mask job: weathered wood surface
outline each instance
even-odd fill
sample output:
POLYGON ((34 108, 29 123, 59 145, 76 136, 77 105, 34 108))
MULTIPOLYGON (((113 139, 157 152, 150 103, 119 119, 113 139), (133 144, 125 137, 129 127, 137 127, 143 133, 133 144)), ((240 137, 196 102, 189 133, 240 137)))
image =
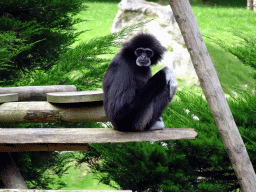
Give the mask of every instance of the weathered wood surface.
POLYGON ((18 94, 16 93, 11 93, 7 94, 0 94, 0 103, 10 102, 17 101, 18 101, 18 94))
POLYGON ((98 90, 100 91, 89 91, 71 92, 65 92, 51 93, 47 93, 47 101, 53 103, 73 103, 86 102, 103 101, 103 90, 98 90))
MULTIPOLYGON (((11 189, 28 189, 28 188, 21 174, 12 157, 11 154, 7 153, 1 153, 0 159, 1 157, 1 162, 0 177, 5 187, 11 189)), ((5 191, 9 191, 7 190, 5 189, 5 191)))
POLYGON ((56 92, 73 92, 77 91, 76 87, 73 85, 51 85, 49 86, 30 86, 12 87, 1 87, 0 90, 0 94, 17 93, 18 93, 18 101, 46 101, 47 99, 47 93, 56 92))
POLYGON ((30 143, 28 144, 0 144, 0 152, 14 152, 33 151, 88 151, 89 148, 87 143, 83 144, 79 143, 78 144, 74 143, 70 144, 64 143, 54 143, 48 144, 50 143, 46 143, 34 144, 30 143))
POLYGON ((189 0, 170 0, 170 4, 177 22, 179 26, 189 52, 201 85, 209 105, 212 114, 216 123, 219 132, 230 159, 241 188, 245 192, 256 192, 256 176, 244 144, 236 125, 225 97, 215 69, 212 62, 204 42, 200 31, 190 5, 189 0))
POLYGON ((33 101, 29 102, 14 102, 4 103, 0 105, 0 123, 18 123, 41 122, 57 122, 61 121, 76 122, 95 122, 108 121, 103 108, 103 103, 102 101, 86 103, 66 104, 52 104, 48 102, 44 101, 33 101))
POLYGON ((0 189, 0 192, 133 192, 130 190, 45 190, 29 189, 24 190, 20 189, 0 189))
POLYGON ((38 147, 37 151, 46 150, 44 145, 49 144, 77 144, 96 143, 119 142, 131 142, 152 141, 173 140, 190 139, 194 139, 198 136, 194 129, 188 128, 184 129, 180 128, 167 128, 163 130, 150 131, 142 132, 122 132, 115 130, 112 128, 28 128, 24 129, 20 128, 0 128, 0 152, 7 150, 7 146, 11 148, 13 146, 22 149, 18 144, 43 144, 40 149, 40 145, 35 145, 38 147))

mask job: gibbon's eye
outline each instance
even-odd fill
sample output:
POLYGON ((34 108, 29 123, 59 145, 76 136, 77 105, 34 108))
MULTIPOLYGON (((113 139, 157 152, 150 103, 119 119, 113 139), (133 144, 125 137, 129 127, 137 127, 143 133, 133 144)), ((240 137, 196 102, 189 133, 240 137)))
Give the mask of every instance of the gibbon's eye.
POLYGON ((145 50, 147 57, 151 58, 154 54, 154 52, 150 49, 146 48, 148 49, 145 49, 145 50))
POLYGON ((137 48, 135 51, 135 55, 138 57, 142 55, 143 54, 147 56, 149 58, 151 58, 154 54, 154 53, 151 49, 147 48, 137 48))
POLYGON ((137 56, 141 56, 144 51, 142 48, 138 48, 137 50, 136 48, 135 55, 137 56))

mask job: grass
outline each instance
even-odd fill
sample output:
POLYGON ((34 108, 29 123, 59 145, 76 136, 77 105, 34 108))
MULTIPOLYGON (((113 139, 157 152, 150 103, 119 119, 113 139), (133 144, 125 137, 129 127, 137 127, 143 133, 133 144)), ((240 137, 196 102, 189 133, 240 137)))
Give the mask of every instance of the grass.
POLYGON ((230 30, 230 26, 231 26, 237 29, 254 34, 255 32, 255 28, 256 20, 255 13, 246 9, 246 7, 229 7, 209 6, 205 6, 197 4, 191 6, 197 21, 200 29, 203 35, 216 36, 223 38, 224 40, 232 42, 233 41, 233 37, 231 32, 229 32, 230 30))
POLYGON ((72 45, 75 46, 80 42, 78 41, 86 41, 96 37, 107 35, 112 32, 111 31, 113 20, 118 10, 117 3, 118 5, 119 1, 93 1, 89 0, 85 2, 88 7, 88 10, 86 10, 80 13, 77 17, 79 18, 86 19, 87 21, 80 23, 76 25, 78 31, 85 30, 90 30, 85 33, 80 35, 77 42, 72 45))
POLYGON ((88 172, 89 169, 85 163, 84 163, 77 167, 73 166, 69 169, 67 174, 63 177, 62 181, 66 182, 67 185, 61 190, 83 190, 85 189, 88 190, 115 190, 115 189, 107 185, 100 183, 99 182, 95 177, 93 174, 88 172))
MULTIPOLYGON (((83 189, 90 190, 115 190, 115 188, 113 188, 107 185, 101 183, 96 179, 96 175, 93 174, 89 172, 90 168, 85 164, 87 163, 83 163, 78 166, 76 166, 77 163, 75 159, 68 164, 65 166, 70 166, 70 167, 63 177, 60 180, 66 184, 66 186, 60 189, 63 190, 85 190, 83 189)), ((74 156, 78 157, 82 157, 82 154, 78 152, 72 152, 74 156)), ((54 184, 50 184, 52 185, 48 185, 53 189, 57 189, 59 185, 54 184)), ((60 153, 60 155, 65 155, 64 153, 60 153)), ((57 179, 57 176, 53 176, 56 177, 57 179)))
POLYGON ((194 13, 208 50, 210 55, 218 74, 219 79, 223 88, 224 92, 230 93, 230 90, 235 90, 242 87, 246 85, 251 89, 255 88, 255 81, 251 75, 254 69, 250 67, 245 65, 235 57, 229 53, 226 52, 208 38, 206 37, 219 38, 231 44, 237 44, 237 37, 233 36, 232 27, 236 30, 241 30, 250 34, 255 34, 256 19, 256 15, 254 12, 246 10, 246 7, 213 6, 204 6, 199 4, 195 4, 191 6, 194 13))

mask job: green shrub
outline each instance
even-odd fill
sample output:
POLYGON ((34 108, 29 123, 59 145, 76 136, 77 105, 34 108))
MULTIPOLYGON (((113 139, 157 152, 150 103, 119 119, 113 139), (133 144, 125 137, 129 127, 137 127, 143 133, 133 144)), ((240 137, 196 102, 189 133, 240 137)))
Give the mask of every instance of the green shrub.
POLYGON ((2 0, 0 8, 0 38, 1 36, 0 44, 4 44, 0 51, 1 55, 0 62, 0 83, 6 82, 6 80, 11 80, 10 84, 18 78, 17 75, 20 70, 24 71, 34 69, 48 69, 59 59, 59 55, 66 52, 68 48, 74 41, 75 38, 84 31, 75 34, 72 26, 77 23, 83 21, 80 19, 73 20, 71 16, 77 14, 80 10, 84 10, 86 6, 82 6, 83 0, 78 0, 64 1, 58 0, 49 2, 32 0, 24 1, 15 0, 11 1, 7 0, 2 0))

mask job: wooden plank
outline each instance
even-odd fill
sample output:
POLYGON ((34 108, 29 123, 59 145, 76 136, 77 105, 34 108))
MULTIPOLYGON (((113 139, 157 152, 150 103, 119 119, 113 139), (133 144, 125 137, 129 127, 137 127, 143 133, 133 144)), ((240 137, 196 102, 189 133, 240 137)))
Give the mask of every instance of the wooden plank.
POLYGON ((51 85, 49 86, 30 86, 12 87, 1 87, 0 90, 0 94, 17 93, 18 93, 18 101, 46 101, 47 99, 47 93, 56 92, 73 92, 77 91, 76 87, 73 85, 51 85))
POLYGON ((48 102, 44 101, 33 101, 29 102, 14 102, 4 103, 0 105, 0 123, 18 123, 41 122, 57 122, 61 121, 76 122, 95 122, 108 121, 103 108, 103 103, 102 101, 86 103, 66 104, 52 104, 48 102))
POLYGON ((47 93, 47 101, 53 103, 73 103, 86 102, 103 101, 103 90, 98 90, 100 91, 89 91, 71 92, 65 92, 51 93, 47 93))
POLYGON ((242 190, 248 192, 256 192, 256 175, 249 157, 242 139, 235 122, 227 102, 215 69, 212 62, 206 47, 201 33, 190 5, 189 0, 169 0, 170 4, 176 20, 179 26, 192 60, 195 69, 212 114, 225 147, 242 190))
POLYGON ((0 152, 14 152, 33 151, 88 151, 89 148, 87 143, 83 144, 79 143, 74 143, 70 144, 64 143, 50 143, 52 144, 46 143, 39 143, 41 144, 35 143, 30 143, 28 144, 0 144, 0 152))
MULTIPOLYGON (((48 144, 52 143, 54 144, 58 143, 65 144, 75 144, 96 143, 119 142, 131 142, 152 141, 173 140, 190 139, 194 139, 197 137, 197 133, 191 128, 184 129, 180 128, 167 128, 163 130, 150 131, 142 132, 122 132, 115 130, 112 128, 28 128, 24 129, 20 128, 0 128, 0 142, 1 146, 8 144, 48 144)), ((40 145, 37 146, 40 147, 40 145)))
POLYGON ((10 102, 17 101, 18 101, 18 94, 16 93, 12 93, 8 94, 0 94, 0 103, 10 102))
POLYGON ((133 192, 130 190, 46 190, 30 189, 0 189, 0 192, 133 192))

